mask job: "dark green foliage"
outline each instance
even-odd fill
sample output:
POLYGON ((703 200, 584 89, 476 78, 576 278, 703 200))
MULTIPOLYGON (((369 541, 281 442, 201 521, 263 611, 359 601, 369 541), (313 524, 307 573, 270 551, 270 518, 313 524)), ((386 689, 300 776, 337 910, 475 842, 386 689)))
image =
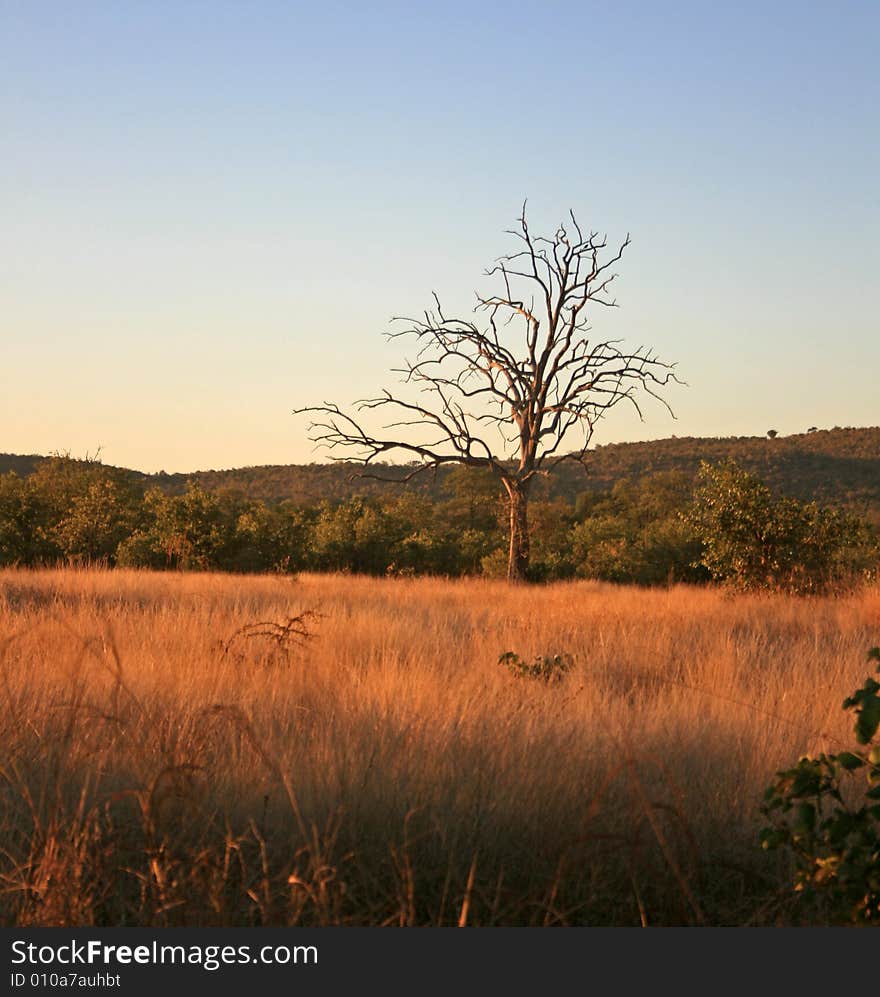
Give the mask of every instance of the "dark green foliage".
MULTIPOLYGON (((762 811, 771 823, 760 833, 764 849, 784 848, 791 854, 795 865, 794 890, 806 895, 817 894, 828 899, 835 919, 847 919, 860 923, 880 924, 880 741, 876 738, 880 720, 880 684, 870 676, 862 687, 844 701, 842 708, 856 712, 854 731, 858 747, 836 753, 802 757, 794 768, 780 771, 766 793, 762 811)), ((880 648, 872 648, 868 658, 880 662, 880 648)))
MULTIPOLYGON (((507 575, 507 511, 496 478, 460 467, 442 477, 434 492, 395 486, 396 491, 304 505, 291 500, 270 504, 234 492, 210 490, 193 480, 178 495, 154 486, 144 494, 130 473, 95 462, 59 457, 40 461, 30 476, 0 475, 0 564, 38 565, 68 561, 115 563, 129 567, 247 572, 343 571, 381 575, 507 575)), ((707 581, 711 575, 747 586, 768 585, 813 592, 848 575, 865 576, 879 560, 868 529, 851 515, 773 496, 766 484, 730 465, 701 473, 697 506, 692 509, 692 479, 687 472, 665 470, 618 481, 608 491, 581 491, 574 503, 559 495, 552 478, 537 481, 530 505, 531 580, 539 582, 578 577, 641 585, 707 581)))
MULTIPOLYGON (((772 441, 764 436, 701 438, 685 437, 598 446, 590 451, 588 472, 568 461, 558 466, 546 480, 546 493, 532 498, 574 500, 585 490, 606 495, 620 479, 638 480, 656 472, 679 472, 692 482, 702 461, 717 463, 731 457, 745 470, 758 475, 775 492, 802 500, 845 507, 880 522, 880 427, 859 428, 837 427, 778 437, 772 441)), ((396 483, 352 476, 362 469, 355 463, 339 463, 261 466, 221 471, 147 475, 137 471, 125 471, 140 490, 155 486, 170 494, 183 494, 190 479, 211 491, 227 491, 272 505, 288 500, 300 506, 317 506, 322 500, 335 504, 357 495, 394 498, 402 487, 396 483)), ((435 501, 445 501, 455 492, 451 480, 459 469, 449 468, 415 479, 406 487, 435 501)), ((13 470, 24 478, 49 458, 0 454, 0 474, 13 470)), ((382 476, 403 476, 409 469, 404 465, 382 466, 382 476)), ((466 469, 465 478, 479 478, 480 472, 466 469)))
POLYGON ((370 574, 411 574, 420 573, 458 575, 461 571, 460 558, 454 541, 439 522, 431 503, 418 495, 407 493, 395 500, 383 503, 376 499, 357 497, 336 506, 324 502, 310 532, 309 541, 309 565, 317 570, 349 571, 370 574))
POLYGON ((574 511, 568 503, 560 499, 550 501, 535 500, 530 503, 529 516, 531 551, 529 578, 534 581, 544 581, 568 578, 574 576, 576 564, 572 556, 571 529, 574 522, 574 511))
POLYGON ((118 544, 134 530, 139 513, 140 496, 125 472, 106 467, 95 459, 75 460, 60 454, 41 462, 33 473, 23 480, 11 473, 0 478, 0 563, 42 564, 63 560, 88 563, 99 562, 112 563, 118 544))
POLYGON ((323 505, 311 533, 310 546, 310 563, 332 571, 347 570, 371 574, 384 574, 388 566, 390 550, 393 540, 390 519, 379 504, 359 497, 334 507, 327 503, 323 505))
POLYGON ((148 492, 145 501, 151 520, 149 534, 152 538, 154 551, 164 556, 167 567, 189 569, 207 569, 220 565, 231 552, 236 518, 232 503, 195 485, 190 485, 183 496, 167 496, 155 489, 148 492))
POLYGON ((101 561, 109 563, 115 556, 118 546, 133 532, 139 517, 138 499, 128 482, 114 477, 102 477, 92 482, 85 491, 74 496, 66 513, 56 525, 54 533, 57 544, 68 560, 89 563, 101 561))
POLYGON ((497 478, 490 472, 461 465, 450 470, 443 479, 442 500, 442 514, 445 521, 454 528, 488 532, 506 520, 507 510, 503 490, 497 478))
POLYGON ((158 545, 157 538, 149 529, 139 529, 119 543, 116 554, 116 562, 119 567, 128 568, 138 568, 161 569, 168 567, 167 559, 158 545))
POLYGON ((677 581, 697 582, 707 580, 706 570, 693 566, 701 552, 701 546, 693 530, 682 520, 681 513, 691 502, 690 481, 686 475, 676 472, 657 472, 638 481, 625 480, 617 483, 609 495, 603 497, 587 494, 580 496, 577 509, 582 518, 572 529, 569 538, 572 561, 578 576, 615 582, 654 585, 677 581))
POLYGON ((236 518, 233 536, 224 566, 228 570, 254 572, 294 572, 305 567, 308 545, 308 538, 314 516, 307 511, 299 509, 289 503, 271 507, 259 502, 249 501, 235 505, 236 518))
MULTIPOLYGON (((856 737, 859 743, 863 745, 870 744, 874 738, 880 725, 880 698, 878 694, 880 686, 874 678, 868 678, 864 686, 844 701, 843 708, 855 710, 857 719, 855 729, 856 737)), ((874 647, 869 653, 869 660, 875 660, 880 661, 880 648, 874 647)))
POLYGON ((758 477, 743 470, 732 460, 716 465, 702 464, 694 495, 694 504, 684 518, 704 547, 699 561, 715 578, 742 588, 780 589, 795 592, 822 591, 875 563, 876 545, 862 522, 853 515, 786 497, 778 499, 758 477))
POLYGON ((57 552, 45 542, 45 525, 48 519, 37 490, 30 479, 19 478, 14 471, 0 477, 0 565, 34 564, 46 557, 56 556, 57 552))
POLYGON ((121 566, 191 570, 268 571, 293 571, 304 565, 308 519, 301 511, 290 507, 269 508, 260 503, 242 501, 230 495, 209 492, 193 483, 182 496, 169 496, 155 488, 145 495, 143 525, 118 545, 118 561, 121 566))

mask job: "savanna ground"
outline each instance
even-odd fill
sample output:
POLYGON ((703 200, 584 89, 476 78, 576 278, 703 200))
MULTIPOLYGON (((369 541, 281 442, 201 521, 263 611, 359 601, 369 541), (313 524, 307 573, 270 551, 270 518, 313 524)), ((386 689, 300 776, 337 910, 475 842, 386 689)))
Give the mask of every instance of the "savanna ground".
POLYGON ((697 587, 644 590, 585 582, 521 588, 484 580, 378 579, 328 575, 240 576, 66 570, 0 571, 0 918, 6 925, 599 925, 824 923, 823 911, 794 897, 785 855, 760 850, 760 798, 775 772, 804 754, 852 744, 851 719, 839 705, 869 672, 864 653, 880 640, 880 589, 828 599, 737 595, 697 587), (497 660, 507 650, 523 656, 570 654, 575 668, 556 686, 511 676, 497 660), (242 629, 259 622, 282 623, 306 612, 311 638, 301 642, 242 629))

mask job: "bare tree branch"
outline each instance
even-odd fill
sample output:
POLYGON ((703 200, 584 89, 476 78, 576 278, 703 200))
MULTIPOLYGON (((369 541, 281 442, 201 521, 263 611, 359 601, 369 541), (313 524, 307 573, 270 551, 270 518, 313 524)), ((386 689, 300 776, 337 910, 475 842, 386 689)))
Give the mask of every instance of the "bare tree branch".
POLYGON ((446 316, 435 292, 434 305, 421 319, 394 318, 404 326, 389 333, 390 338, 408 337, 415 342, 416 354, 399 369, 402 385, 418 397, 385 389, 379 397, 355 403, 353 415, 331 403, 295 409, 313 416, 309 437, 328 451, 332 460, 349 460, 353 454, 364 466, 366 476, 383 477, 379 462, 397 453, 415 462, 402 480, 407 480, 427 469, 455 463, 492 470, 507 490, 511 509, 511 578, 522 577, 528 562, 526 505, 532 478, 568 459, 584 464, 597 422, 620 403, 632 405, 641 418, 640 394, 657 399, 672 413, 660 390, 678 382, 674 364, 663 362, 647 347, 624 350, 616 340, 593 341, 588 316, 592 307, 617 307, 609 292, 617 276, 614 268, 630 244, 629 234, 615 250, 608 251, 607 236, 582 230, 572 212, 551 238, 531 234, 524 204, 513 234, 522 248, 497 260, 485 273, 502 285, 495 294, 476 296, 475 314, 486 316, 484 323, 446 316), (366 416, 373 411, 388 412, 391 420, 380 430, 366 429, 366 416))

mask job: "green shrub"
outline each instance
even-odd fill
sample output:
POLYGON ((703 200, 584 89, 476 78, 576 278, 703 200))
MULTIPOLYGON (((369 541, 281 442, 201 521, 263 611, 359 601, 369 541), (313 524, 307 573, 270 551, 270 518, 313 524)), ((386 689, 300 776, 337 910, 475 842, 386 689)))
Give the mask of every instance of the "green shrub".
POLYGON ((688 475, 676 472, 655 472, 636 481, 621 480, 604 496, 581 495, 575 515, 578 520, 567 535, 572 558, 577 576, 607 581, 643 585, 660 585, 675 581, 706 581, 706 568, 694 564, 700 557, 701 545, 690 525, 680 514, 690 506, 692 499, 692 481, 688 475))
POLYGON ((21 479, 13 472, 0 476, 0 565, 33 564, 43 559, 50 560, 58 555, 57 547, 48 536, 49 532, 46 527, 48 516, 40 495, 30 479, 21 479))
POLYGON ((54 539, 68 561, 92 562, 99 561, 112 562, 118 548, 134 531, 138 516, 139 499, 129 485, 118 478, 107 477, 94 480, 85 491, 73 497, 70 507, 54 528, 54 539))
MULTIPOLYGON (((820 895, 829 898, 834 915, 860 923, 880 924, 880 742, 877 738, 880 716, 880 683, 869 676, 864 685, 844 701, 842 708, 856 712, 855 733, 858 747, 834 754, 802 757, 794 768, 780 771, 766 792, 762 812, 771 822, 760 834, 764 849, 787 848, 795 862, 794 890, 807 895, 820 895)), ((870 650, 868 658, 880 662, 880 647, 870 650)))
POLYGON ((507 577, 508 563, 508 550, 503 547, 497 547, 481 559, 481 572, 484 577, 492 579, 502 579, 507 577))
POLYGON ((166 567, 166 557, 159 548, 155 537, 147 531, 141 530, 135 530, 131 535, 120 542, 117 548, 115 558, 116 564, 122 568, 149 569, 160 569, 166 567))
POLYGON ((866 525, 855 517, 842 512, 789 498, 776 498, 758 477, 744 471, 731 459, 717 465, 701 464, 693 506, 684 517, 702 544, 701 562, 713 577, 742 589, 775 589, 798 593, 820 592, 844 580, 868 564, 875 555, 873 542, 866 525))

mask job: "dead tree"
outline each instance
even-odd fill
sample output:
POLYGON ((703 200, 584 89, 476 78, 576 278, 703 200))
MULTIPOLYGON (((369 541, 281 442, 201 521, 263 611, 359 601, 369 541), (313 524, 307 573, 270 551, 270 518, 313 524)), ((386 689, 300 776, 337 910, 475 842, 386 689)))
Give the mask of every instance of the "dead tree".
POLYGON ((676 379, 673 364, 664 363, 648 348, 623 349, 619 340, 594 340, 588 316, 594 306, 616 307, 609 290, 617 274, 613 270, 630 242, 629 235, 616 250, 608 250, 607 238, 595 232, 584 233, 572 213, 551 238, 531 235, 524 207, 515 230, 507 232, 519 240, 517 251, 500 258, 484 275, 495 279, 499 293, 484 297, 477 293, 474 311, 480 322, 446 316, 435 293, 435 307, 419 319, 393 319, 406 325, 388 335, 415 339, 414 359, 403 361, 401 387, 355 403, 352 414, 331 403, 294 409, 316 416, 309 428, 311 440, 326 447, 334 460, 357 459, 365 465, 363 475, 383 478, 381 463, 392 453, 407 454, 411 462, 403 481, 427 469, 455 463, 492 470, 504 488, 509 506, 509 581, 525 580, 529 564, 528 498, 533 481, 565 459, 584 463, 597 421, 621 401, 633 405, 641 418, 638 393, 648 393, 672 411, 656 391, 676 379), (393 414, 380 432, 367 427, 374 409, 393 414))

